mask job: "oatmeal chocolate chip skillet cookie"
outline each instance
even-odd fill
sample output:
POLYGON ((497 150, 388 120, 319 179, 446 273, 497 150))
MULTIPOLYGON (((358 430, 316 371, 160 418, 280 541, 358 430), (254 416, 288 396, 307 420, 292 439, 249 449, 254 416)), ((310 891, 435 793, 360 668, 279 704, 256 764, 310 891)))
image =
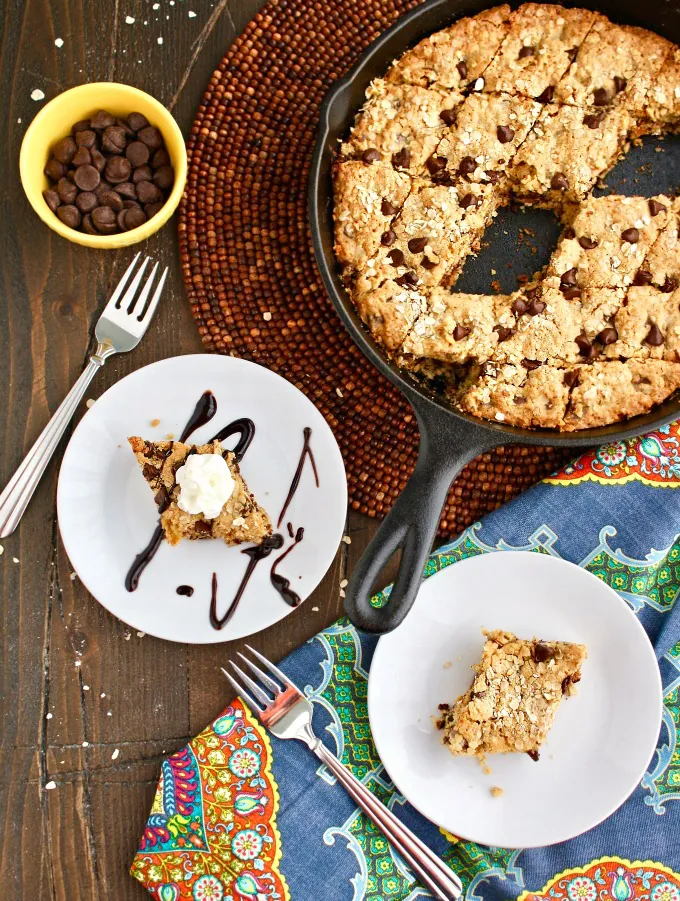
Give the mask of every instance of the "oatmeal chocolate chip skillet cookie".
POLYGON ((334 168, 335 248, 347 290, 373 336, 400 366, 436 382, 458 408, 476 416, 525 427, 547 427, 570 431, 602 425, 648 411, 680 387, 680 199, 665 197, 591 196, 596 183, 641 135, 680 131, 680 50, 668 41, 640 28, 616 25, 595 11, 527 3, 514 11, 503 5, 459 21, 415 45, 369 86, 365 103, 347 140, 341 145, 334 168), (508 296, 456 293, 453 287, 467 257, 478 250, 484 231, 499 209, 512 200, 554 210, 564 227, 548 266, 522 289, 508 296))

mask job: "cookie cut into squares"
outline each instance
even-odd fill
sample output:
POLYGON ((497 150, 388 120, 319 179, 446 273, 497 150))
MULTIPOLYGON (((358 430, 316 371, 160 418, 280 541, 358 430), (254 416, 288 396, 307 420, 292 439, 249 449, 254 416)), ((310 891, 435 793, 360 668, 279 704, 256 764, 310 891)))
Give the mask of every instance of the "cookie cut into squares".
POLYGON ((452 754, 485 758, 487 754, 525 752, 536 760, 553 724, 562 700, 573 694, 581 676, 581 666, 588 653, 585 645, 560 641, 524 640, 505 630, 484 631, 486 639, 472 685, 451 707, 445 704, 440 705, 441 714, 436 721, 443 742, 452 754))
POLYGON ((680 287, 680 198, 674 198, 669 207, 657 200, 650 204, 650 211, 654 217, 661 215, 665 218, 665 224, 633 280, 634 285, 652 284, 665 293, 670 293, 680 287))
POLYGON ((417 319, 427 309, 427 301, 425 295, 415 288, 398 284, 393 280, 387 280, 378 287, 365 293, 357 293, 354 297, 355 304, 362 320, 367 326, 375 339, 392 353, 399 351, 417 319))
POLYGON ((608 344, 604 351, 605 356, 612 359, 628 358, 643 359, 658 359, 676 363, 680 362, 680 290, 670 293, 664 293, 653 287, 633 287, 628 290, 625 306, 621 306, 613 320, 612 342, 608 344))
POLYGON ((472 18, 463 18, 447 28, 434 33, 406 52, 388 71, 386 78, 390 82, 427 87, 433 86, 461 92, 481 77, 493 59, 508 29, 507 19, 510 15, 510 6, 504 5, 483 12, 472 18))
POLYGON ((229 545, 251 542, 258 544, 273 532, 268 514, 255 500, 241 474, 235 455, 230 451, 224 451, 219 442, 196 446, 174 441, 151 442, 134 435, 128 439, 146 480, 153 493, 160 512, 160 522, 166 539, 170 545, 176 545, 183 539, 220 539, 229 545), (234 489, 217 517, 208 520, 201 514, 191 514, 181 510, 178 504, 180 489, 176 479, 176 472, 190 454, 215 454, 223 456, 227 463, 234 482, 234 489))
POLYGON ((521 94, 530 98, 549 100, 553 95, 555 86, 566 72, 595 19, 595 13, 582 9, 568 9, 550 4, 526 3, 512 14, 509 21, 509 31, 498 52, 485 74, 485 90, 521 94))
POLYGON ((483 362, 489 358, 498 341, 498 333, 494 331, 497 321, 495 309, 498 299, 491 296, 455 293, 436 288, 429 294, 427 310, 416 321, 402 348, 402 352, 418 357, 424 357, 451 363, 483 362))

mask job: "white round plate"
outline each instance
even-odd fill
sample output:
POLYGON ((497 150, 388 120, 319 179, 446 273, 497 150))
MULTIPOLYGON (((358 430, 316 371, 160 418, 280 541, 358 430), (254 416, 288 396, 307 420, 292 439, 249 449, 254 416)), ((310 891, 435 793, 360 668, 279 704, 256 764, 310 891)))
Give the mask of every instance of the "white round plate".
POLYGON ((260 365, 211 353, 166 359, 137 370, 110 388, 83 417, 66 450, 59 478, 57 498, 60 531, 73 568, 94 597, 113 614, 136 629, 164 639, 193 643, 221 642, 249 635, 277 622, 293 610, 278 594, 268 579, 272 562, 290 545, 286 524, 304 528, 304 538, 279 567, 303 601, 315 589, 332 562, 343 534, 348 500, 344 465, 333 434, 317 408, 293 385, 260 365), (136 555, 146 546, 159 519, 154 499, 128 443, 128 436, 138 435, 149 440, 161 440, 169 433, 178 438, 198 399, 208 389, 217 399, 217 415, 189 439, 193 444, 208 441, 220 428, 237 418, 248 417, 256 424, 255 436, 239 467, 251 491, 270 516, 274 529, 303 449, 303 429, 309 426, 320 483, 317 489, 308 459, 299 486, 280 530, 286 542, 282 550, 259 563, 231 620, 218 632, 209 622, 212 573, 218 575, 218 612, 226 612, 249 562, 239 547, 228 547, 218 540, 184 541, 172 548, 164 541, 133 592, 126 591, 124 578, 136 555), (196 589, 192 597, 179 596, 175 589, 185 583, 196 589))
POLYGON ((449 566, 424 582, 411 613, 400 627, 380 639, 370 668, 368 696, 370 724, 380 758, 400 792, 426 817, 454 835, 485 845, 514 848, 543 846, 561 842, 590 829, 615 811, 639 783, 653 754, 660 728, 662 705, 660 674, 651 644, 634 614, 614 591, 584 569, 560 559, 533 552, 493 552, 449 566), (487 762, 493 772, 486 776, 476 758, 453 757, 443 745, 431 720, 439 703, 451 703, 471 685, 473 665, 480 660, 483 643, 482 628, 510 630, 520 637, 586 643, 588 650, 578 694, 564 700, 537 762, 525 754, 489 755, 487 762), (503 788, 502 797, 492 797, 491 787, 503 788))

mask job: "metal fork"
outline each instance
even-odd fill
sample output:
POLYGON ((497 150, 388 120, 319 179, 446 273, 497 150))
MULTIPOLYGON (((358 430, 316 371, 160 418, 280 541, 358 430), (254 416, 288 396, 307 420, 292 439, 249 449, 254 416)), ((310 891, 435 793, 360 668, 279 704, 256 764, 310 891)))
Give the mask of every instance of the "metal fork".
POLYGON ((0 537, 6 537, 15 530, 65 430, 94 375, 111 355, 130 351, 137 345, 145 333, 157 307, 168 272, 167 267, 162 273, 154 293, 149 302, 151 290, 160 265, 155 264, 143 287, 139 290, 145 270, 151 260, 148 256, 137 269, 137 264, 141 255, 137 253, 116 287, 95 327, 95 336, 98 344, 85 369, 0 495, 0 537))
POLYGON ((222 672, 265 727, 280 739, 294 738, 303 742, 333 773, 359 807, 370 817, 432 895, 440 901, 455 901, 462 894, 462 884, 454 872, 449 868, 354 776, 325 746, 315 735, 312 728, 313 705, 286 676, 283 672, 252 647, 246 645, 249 652, 268 670, 268 674, 242 654, 238 655, 259 682, 255 681, 238 666, 229 661, 238 679, 222 668, 222 672))

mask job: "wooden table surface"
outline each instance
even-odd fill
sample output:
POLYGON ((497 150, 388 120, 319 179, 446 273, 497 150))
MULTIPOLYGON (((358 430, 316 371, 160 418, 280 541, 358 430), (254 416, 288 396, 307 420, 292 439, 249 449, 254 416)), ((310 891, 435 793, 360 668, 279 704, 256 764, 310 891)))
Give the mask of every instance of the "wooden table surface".
MULTIPOLYGON (((0 881, 2 897, 12 901, 139 899, 149 896, 127 873, 154 796, 161 760, 202 729, 232 697, 218 670, 234 651, 236 643, 191 647, 139 636, 106 612, 73 576, 56 527, 55 492, 62 447, 50 466, 20 526, 4 544, 0 565, 1 616, 0 881)), ((47 98, 82 82, 109 80, 126 82, 152 93, 172 110, 186 136, 206 84, 227 48, 262 4, 262 0, 68 0, 9 0, 3 10, 1 52, 4 137, 0 159, 0 385, 0 486, 5 484, 80 372, 91 349, 91 330, 109 289, 131 258, 131 250, 97 251, 77 246, 53 234, 35 215, 22 192, 18 172, 19 149, 26 128, 45 101, 34 101, 30 94, 39 88, 47 98)), ((155 322, 137 350, 110 360, 91 386, 87 397, 96 397, 126 374, 154 360, 202 349, 185 297, 178 261, 175 221, 145 243, 144 250, 171 265, 171 277, 155 322)), ((254 638, 252 643, 277 660, 335 619, 342 605, 338 586, 376 529, 374 522, 352 513, 347 526, 353 544, 343 546, 314 597, 278 625, 254 638)))

